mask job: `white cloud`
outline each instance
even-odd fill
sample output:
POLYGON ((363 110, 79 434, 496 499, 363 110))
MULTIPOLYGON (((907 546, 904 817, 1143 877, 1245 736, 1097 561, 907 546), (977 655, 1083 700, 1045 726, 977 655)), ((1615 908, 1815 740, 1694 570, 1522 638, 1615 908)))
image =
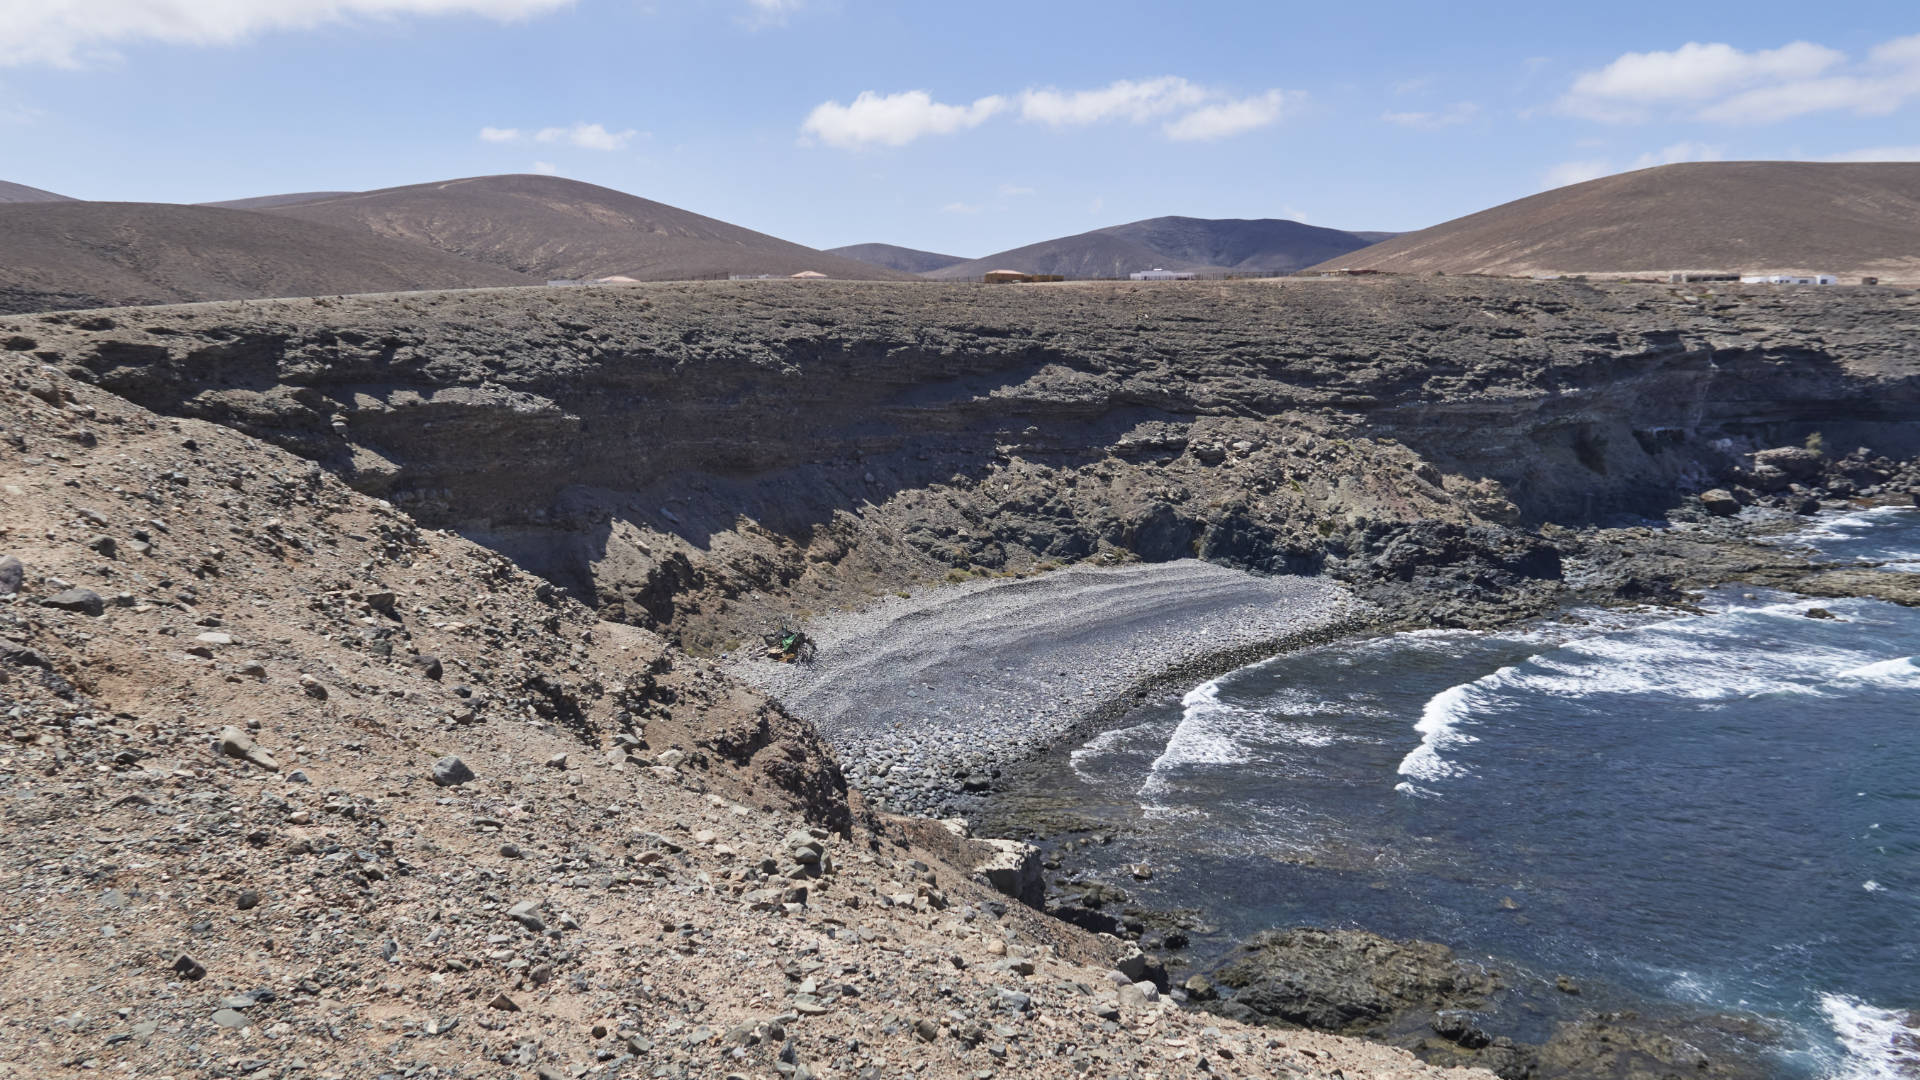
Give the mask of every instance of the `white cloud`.
POLYGON ((1633 168, 1638 169, 1685 162, 1720 161, 1725 159, 1725 147, 1694 142, 1680 142, 1665 147, 1657 151, 1643 153, 1636 158, 1633 168))
POLYGON ((478 136, 481 140, 493 143, 513 143, 528 139, 535 142, 550 144, 564 144, 583 149, 606 151, 620 150, 641 133, 633 129, 610 131, 601 124, 580 122, 569 126, 552 126, 528 132, 515 128, 482 127, 478 136))
POLYGON ((8 0, 0 5, 0 66, 44 65, 73 67, 113 57, 114 47, 143 40, 179 45, 228 45, 271 31, 308 29, 320 25, 354 20, 411 16, 475 16, 504 21, 531 17, 569 6, 574 0, 8 0))
POLYGON ((1478 116, 1481 107, 1471 102, 1459 102, 1439 111, 1386 112, 1381 118, 1387 122, 1402 126, 1427 130, 1436 130, 1468 123, 1478 116))
POLYGON ((1257 96, 1204 106, 1165 124, 1162 131, 1170 138, 1182 141, 1207 140, 1231 136, 1271 125, 1281 120, 1289 104, 1297 95, 1276 89, 1257 96))
POLYGON ((949 134, 976 127, 1015 108, 1021 120, 1057 127, 1082 126, 1115 121, 1139 123, 1170 117, 1161 127, 1165 136, 1177 140, 1202 140, 1238 134, 1277 122, 1304 94, 1276 89, 1238 100, 1174 75, 1142 80, 1120 80, 1094 90, 1067 91, 1054 88, 1027 89, 1012 97, 997 95, 979 98, 970 105, 939 104, 924 90, 887 94, 864 90, 849 106, 832 100, 815 107, 802 124, 802 135, 842 149, 878 145, 902 146, 926 135, 949 134))
POLYGON ((981 212, 983 207, 977 204, 970 204, 962 202, 952 202, 941 207, 940 212, 947 214, 977 214, 981 212))
POLYGON ((1140 123, 1181 109, 1201 104, 1212 95, 1181 77, 1164 76, 1142 81, 1120 80, 1098 89, 1066 92, 1051 88, 1025 90, 1020 96, 1021 115, 1024 120, 1059 126, 1078 126, 1119 119, 1140 123))
POLYGON ((543 161, 535 161, 532 166, 533 172, 539 175, 552 176, 556 176, 560 173, 558 168, 554 163, 543 161))
POLYGON ((1016 197, 1031 196, 1037 193, 1034 187, 1002 183, 998 188, 998 193, 1003 197, 1016 197))
POLYGON ((550 127, 541 129, 533 135, 535 141, 543 143, 565 143, 579 148, 602 151, 613 151, 622 149, 639 133, 632 128, 612 133, 599 123, 577 123, 569 127, 550 127))
POLYGON ((1821 160, 1831 162, 1920 162, 1920 145, 1870 148, 1825 156, 1821 160))
POLYGON ((751 29, 757 29, 785 25, 789 16, 803 9, 806 5, 807 0, 747 0, 748 13, 735 20, 751 29))
POLYGON ((1544 177, 1543 189, 1557 188, 1598 178, 1613 171, 1610 162, 1603 159, 1592 159, 1563 162, 1548 169, 1544 177))
POLYGON ((882 96, 869 90, 861 93, 847 106, 833 100, 814 107, 802 125, 802 133, 836 148, 857 148, 869 145, 903 146, 926 135, 942 135, 976 127, 1008 107, 1008 102, 1000 95, 983 97, 966 106, 936 103, 927 91, 915 90, 882 96))
POLYGON ((1728 44, 1689 43, 1671 51, 1624 54, 1603 68, 1581 74, 1557 106, 1564 113, 1610 123, 1644 122, 1670 112, 1718 124, 1751 124, 1773 122, 1824 111, 1849 111, 1864 115, 1881 115, 1894 111, 1920 93, 1920 35, 1886 41, 1870 51, 1865 61, 1851 64, 1845 53, 1811 42, 1794 42, 1772 50, 1742 51, 1728 44))

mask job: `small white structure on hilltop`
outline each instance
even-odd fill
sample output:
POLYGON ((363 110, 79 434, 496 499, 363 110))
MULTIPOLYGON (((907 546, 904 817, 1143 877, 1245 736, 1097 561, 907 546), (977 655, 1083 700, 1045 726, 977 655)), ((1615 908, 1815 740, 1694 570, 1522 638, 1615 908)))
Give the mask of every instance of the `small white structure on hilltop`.
POLYGON ((1176 271, 1159 268, 1134 272, 1129 275, 1130 279, 1136 281, 1169 280, 1192 280, 1196 275, 1191 271, 1176 271))
POLYGON ((1797 285, 1836 285, 1838 280, 1835 275, 1826 274, 1804 275, 1749 275, 1740 277, 1741 283, 1754 284, 1797 285))

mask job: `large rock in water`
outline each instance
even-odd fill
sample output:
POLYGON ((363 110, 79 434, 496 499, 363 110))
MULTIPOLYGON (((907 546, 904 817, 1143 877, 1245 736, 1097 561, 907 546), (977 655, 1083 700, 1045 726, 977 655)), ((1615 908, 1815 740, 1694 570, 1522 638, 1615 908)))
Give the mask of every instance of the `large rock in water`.
POLYGON ((1703 505, 1711 514, 1724 517, 1736 515, 1741 510, 1741 505, 1736 497, 1724 489, 1715 488, 1702 492, 1700 498, 1703 505))
POLYGON ((1405 1013, 1479 1008, 1501 983, 1490 971, 1457 959, 1452 950, 1433 942, 1391 940, 1365 931, 1304 929, 1258 934, 1213 975, 1215 982, 1234 991, 1232 1001, 1253 1014, 1252 1019, 1275 1020, 1327 1032, 1358 1033, 1383 1028, 1405 1013))

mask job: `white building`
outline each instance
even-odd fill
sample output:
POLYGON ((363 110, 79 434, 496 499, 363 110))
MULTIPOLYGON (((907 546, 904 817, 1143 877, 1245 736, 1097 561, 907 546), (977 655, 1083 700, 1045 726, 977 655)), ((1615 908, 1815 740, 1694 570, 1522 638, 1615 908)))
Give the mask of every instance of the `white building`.
POLYGON ((1147 270, 1134 272, 1129 275, 1131 280, 1139 281, 1160 280, 1189 280, 1195 277, 1194 272, 1166 270, 1160 267, 1147 270))
POLYGON ((1802 285, 1837 285, 1837 277, 1829 274, 1817 274, 1815 275, 1750 275, 1741 277, 1741 282, 1751 284, 1802 285))

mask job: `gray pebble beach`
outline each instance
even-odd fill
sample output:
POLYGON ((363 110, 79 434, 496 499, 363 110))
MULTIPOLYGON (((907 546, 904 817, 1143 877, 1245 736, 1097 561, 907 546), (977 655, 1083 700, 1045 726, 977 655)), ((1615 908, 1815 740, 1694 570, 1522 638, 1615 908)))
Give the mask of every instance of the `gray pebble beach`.
POLYGON ((815 618, 805 628, 819 645, 812 664, 784 664, 749 654, 731 660, 734 673, 778 698, 789 711, 814 723, 836 750, 854 784, 876 803, 899 813, 950 810, 958 793, 984 791, 997 771, 1052 744, 1078 728, 1122 710, 1141 692, 1177 679, 1195 682, 1299 643, 1356 625, 1371 609, 1338 584, 1323 578, 1263 576, 1196 560, 1108 568, 1074 567, 1027 579, 972 582, 923 590, 910 598, 890 597, 862 610, 815 618))

